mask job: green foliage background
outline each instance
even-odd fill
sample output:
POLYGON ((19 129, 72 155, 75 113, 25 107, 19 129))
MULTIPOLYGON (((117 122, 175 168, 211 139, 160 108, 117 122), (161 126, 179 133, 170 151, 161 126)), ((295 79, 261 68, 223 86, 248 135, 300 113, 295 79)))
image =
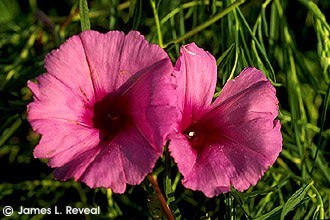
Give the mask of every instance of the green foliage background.
MULTIPOLYGON (((32 79, 44 72, 43 63, 44 56, 71 36, 89 28, 103 32, 110 30, 120 30, 126 32, 132 29, 140 31, 150 42, 157 43, 167 51, 174 62, 179 57, 179 46, 193 41, 216 57, 218 66, 218 93, 227 80, 234 77, 246 66, 254 66, 263 70, 276 87, 280 105, 280 119, 282 124, 283 150, 273 167, 268 170, 257 185, 242 193, 234 190, 211 199, 206 198, 202 193, 184 189, 179 181, 181 177, 166 150, 163 157, 158 161, 154 172, 173 212, 178 219, 321 219, 330 218, 330 172, 329 166, 330 156, 330 118, 329 114, 330 80, 330 28, 329 24, 330 2, 326 0, 313 1, 305 0, 292 1, 278 0, 254 1, 232 0, 188 1, 150 0, 146 1, 140 0, 123 1, 115 0, 88 0, 89 13, 78 5, 86 1, 0 0, 0 210, 7 205, 11 205, 17 211, 19 206, 30 207, 63 207, 67 205, 75 207, 101 207, 101 215, 73 216, 82 219, 164 219, 157 198, 150 184, 146 179, 140 186, 130 186, 124 195, 112 194, 111 190, 101 189, 90 189, 85 185, 73 181, 59 182, 53 179, 52 169, 48 168, 45 162, 34 158, 32 152, 39 138, 32 130, 26 119, 26 106, 33 98, 26 86, 27 80, 32 79)), ((10 219, 46 219, 52 216, 32 215, 19 216, 16 211, 10 219)))

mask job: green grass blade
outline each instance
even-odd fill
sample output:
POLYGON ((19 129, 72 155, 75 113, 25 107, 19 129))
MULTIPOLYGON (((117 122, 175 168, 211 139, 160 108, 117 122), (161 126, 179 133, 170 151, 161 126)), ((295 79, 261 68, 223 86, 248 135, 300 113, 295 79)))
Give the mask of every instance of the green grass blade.
POLYGON ((158 38, 158 42, 159 46, 163 48, 164 47, 163 44, 163 34, 161 28, 160 22, 158 14, 158 12, 155 1, 154 0, 150 0, 150 3, 153 11, 155 23, 156 25, 157 34, 158 38))
POLYGON ((280 217, 283 206, 279 206, 275 208, 269 212, 263 215, 256 218, 254 219, 257 220, 276 220, 280 218, 278 217, 280 217))
POLYGON ((307 185, 302 186, 302 187, 293 194, 287 201, 284 205, 282 210, 280 219, 283 220, 284 220, 284 217, 298 205, 303 201, 307 192, 313 184, 313 181, 307 185))
POLYGON ((254 41, 256 46, 259 50, 266 63, 268 68, 270 69, 271 73, 271 79, 274 83, 275 81, 275 73, 273 68, 268 58, 266 51, 265 51, 260 43, 254 34, 248 23, 245 18, 242 12, 239 9, 237 10, 238 14, 243 22, 243 23, 249 32, 251 36, 254 41))
POLYGON ((322 138, 322 134, 324 130, 324 127, 326 119, 326 113, 329 105, 330 97, 330 84, 329 82, 326 95, 324 101, 321 113, 321 123, 318 140, 317 143, 317 148, 313 161, 313 166, 311 172, 312 173, 314 169, 316 160, 317 160, 318 153, 321 145, 322 138))
POLYGON ((237 8, 243 3, 246 2, 243 0, 239 0, 230 5, 222 11, 213 17, 202 24, 196 27, 190 31, 185 33, 185 34, 172 42, 171 42, 165 45, 167 45, 173 43, 180 43, 188 38, 193 36, 213 24, 217 21, 225 16, 237 8))
POLYGON ((83 31, 92 29, 91 28, 89 17, 89 12, 87 0, 79 0, 80 19, 81 25, 81 30, 83 31))
POLYGON ((17 129, 21 126, 22 122, 22 121, 17 115, 17 119, 16 120, 11 126, 4 130, 0 137, 0 147, 10 138, 17 129))

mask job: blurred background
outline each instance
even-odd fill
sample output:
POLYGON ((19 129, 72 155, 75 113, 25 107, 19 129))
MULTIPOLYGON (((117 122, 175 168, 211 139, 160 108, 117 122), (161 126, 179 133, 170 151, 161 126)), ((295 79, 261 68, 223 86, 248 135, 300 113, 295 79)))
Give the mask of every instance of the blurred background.
MULTIPOLYGON (((280 103, 280 111, 279 118, 282 124, 283 150, 276 162, 265 174, 257 185, 244 192, 233 191, 210 199, 206 198, 202 193, 184 189, 180 181, 181 177, 174 162, 166 154, 157 162, 154 172, 173 212, 178 219, 309 219, 330 218, 330 110, 330 38, 330 1, 324 0, 314 1, 304 0, 290 1, 278 0, 254 1, 214 0, 204 1, 132 0, 128 1, 110 0, 88 0, 91 29, 106 33, 110 30, 120 30, 126 32, 133 29, 141 32, 149 42, 158 44, 168 52, 173 62, 179 57, 179 46, 193 41, 216 57, 218 68, 218 83, 216 92, 220 92, 222 87, 227 80, 234 77, 246 66, 253 66, 262 69, 275 86, 280 103)), ((40 137, 32 131, 26 119, 26 106, 32 99, 32 94, 26 86, 27 81, 45 72, 43 65, 45 55, 65 41, 68 37, 81 32, 79 1, 13 0, 0 0, 0 209, 10 204, 17 211, 19 206, 47 208, 56 206, 91 207, 101 206, 101 215, 78 215, 70 217, 80 219, 164 219, 158 200, 149 182, 145 180, 141 185, 128 187, 124 195, 112 194, 111 190, 101 189, 90 189, 86 185, 72 181, 60 182, 53 179, 53 169, 48 168, 46 161, 33 158, 33 149, 40 137)), ((54 217, 49 215, 27 215, 21 216, 15 213, 8 219, 50 219, 54 217)))

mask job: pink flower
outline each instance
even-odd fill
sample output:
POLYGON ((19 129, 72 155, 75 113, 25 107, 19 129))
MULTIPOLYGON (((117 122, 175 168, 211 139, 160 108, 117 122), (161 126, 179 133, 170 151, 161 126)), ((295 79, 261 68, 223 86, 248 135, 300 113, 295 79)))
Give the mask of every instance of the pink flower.
POLYGON ((219 97, 212 102, 217 78, 216 62, 213 56, 192 43, 181 48, 181 55, 176 64, 174 73, 178 82, 178 101, 181 114, 177 127, 177 132, 171 134, 169 150, 184 178, 182 182, 184 186, 193 190, 201 190, 208 198, 230 190, 231 185, 239 191, 243 191, 251 185, 255 185, 268 167, 274 163, 282 147, 282 137, 280 131, 280 122, 276 119, 278 112, 278 101, 276 97, 274 88, 261 71, 254 68, 246 68, 233 80, 228 81, 222 90, 219 97))
POLYGON ((56 168, 55 177, 60 180, 66 180, 73 177, 77 181, 85 182, 89 187, 102 187, 111 188, 114 192, 123 193, 127 184, 139 184, 153 168, 156 161, 162 153, 166 138, 172 127, 177 114, 175 99, 175 79, 172 79, 173 66, 165 51, 156 45, 150 44, 136 31, 129 32, 126 36, 123 32, 113 31, 103 34, 93 31, 85 31, 79 35, 71 37, 57 50, 50 53, 45 60, 45 66, 47 73, 37 77, 38 83, 29 82, 28 85, 34 95, 34 101, 28 105, 28 119, 36 132, 41 134, 41 141, 34 151, 34 156, 38 158, 49 158, 49 166, 56 168))

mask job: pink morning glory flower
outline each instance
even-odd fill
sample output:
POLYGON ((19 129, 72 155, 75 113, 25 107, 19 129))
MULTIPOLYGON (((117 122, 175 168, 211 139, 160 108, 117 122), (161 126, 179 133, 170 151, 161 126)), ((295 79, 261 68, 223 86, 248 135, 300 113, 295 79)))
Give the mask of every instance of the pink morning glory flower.
POLYGON ((170 135, 170 140, 169 150, 184 178, 182 182, 185 187, 201 191, 208 197, 212 197, 222 193, 230 191, 231 186, 240 191, 247 189, 250 185, 255 185, 267 168, 274 163, 282 147, 282 138, 280 130, 280 122, 276 118, 278 114, 278 101, 276 97, 274 88, 261 71, 254 68, 245 68, 236 79, 228 81, 217 98, 212 102, 216 85, 217 75, 216 63, 214 57, 193 43, 181 48, 181 54, 174 68, 174 72, 178 82, 178 107, 182 113, 177 124, 177 131, 170 135))
POLYGON ((28 82, 29 87, 34 95, 34 101, 28 105, 28 119, 35 131, 41 135, 41 140, 34 150, 34 157, 39 158, 48 158, 48 165, 55 168, 55 177, 60 180, 66 180, 70 178, 84 182, 91 187, 103 187, 110 188, 117 193, 124 193, 127 184, 139 184, 153 168, 156 161, 162 153, 166 138, 172 127, 177 114, 175 100, 175 79, 172 75, 173 67, 165 51, 158 46, 147 42, 142 35, 135 31, 131 31, 127 35, 118 31, 113 31, 103 34, 93 31, 85 31, 79 35, 71 37, 59 48, 46 56, 45 65, 47 72, 37 78, 38 83, 28 82))

